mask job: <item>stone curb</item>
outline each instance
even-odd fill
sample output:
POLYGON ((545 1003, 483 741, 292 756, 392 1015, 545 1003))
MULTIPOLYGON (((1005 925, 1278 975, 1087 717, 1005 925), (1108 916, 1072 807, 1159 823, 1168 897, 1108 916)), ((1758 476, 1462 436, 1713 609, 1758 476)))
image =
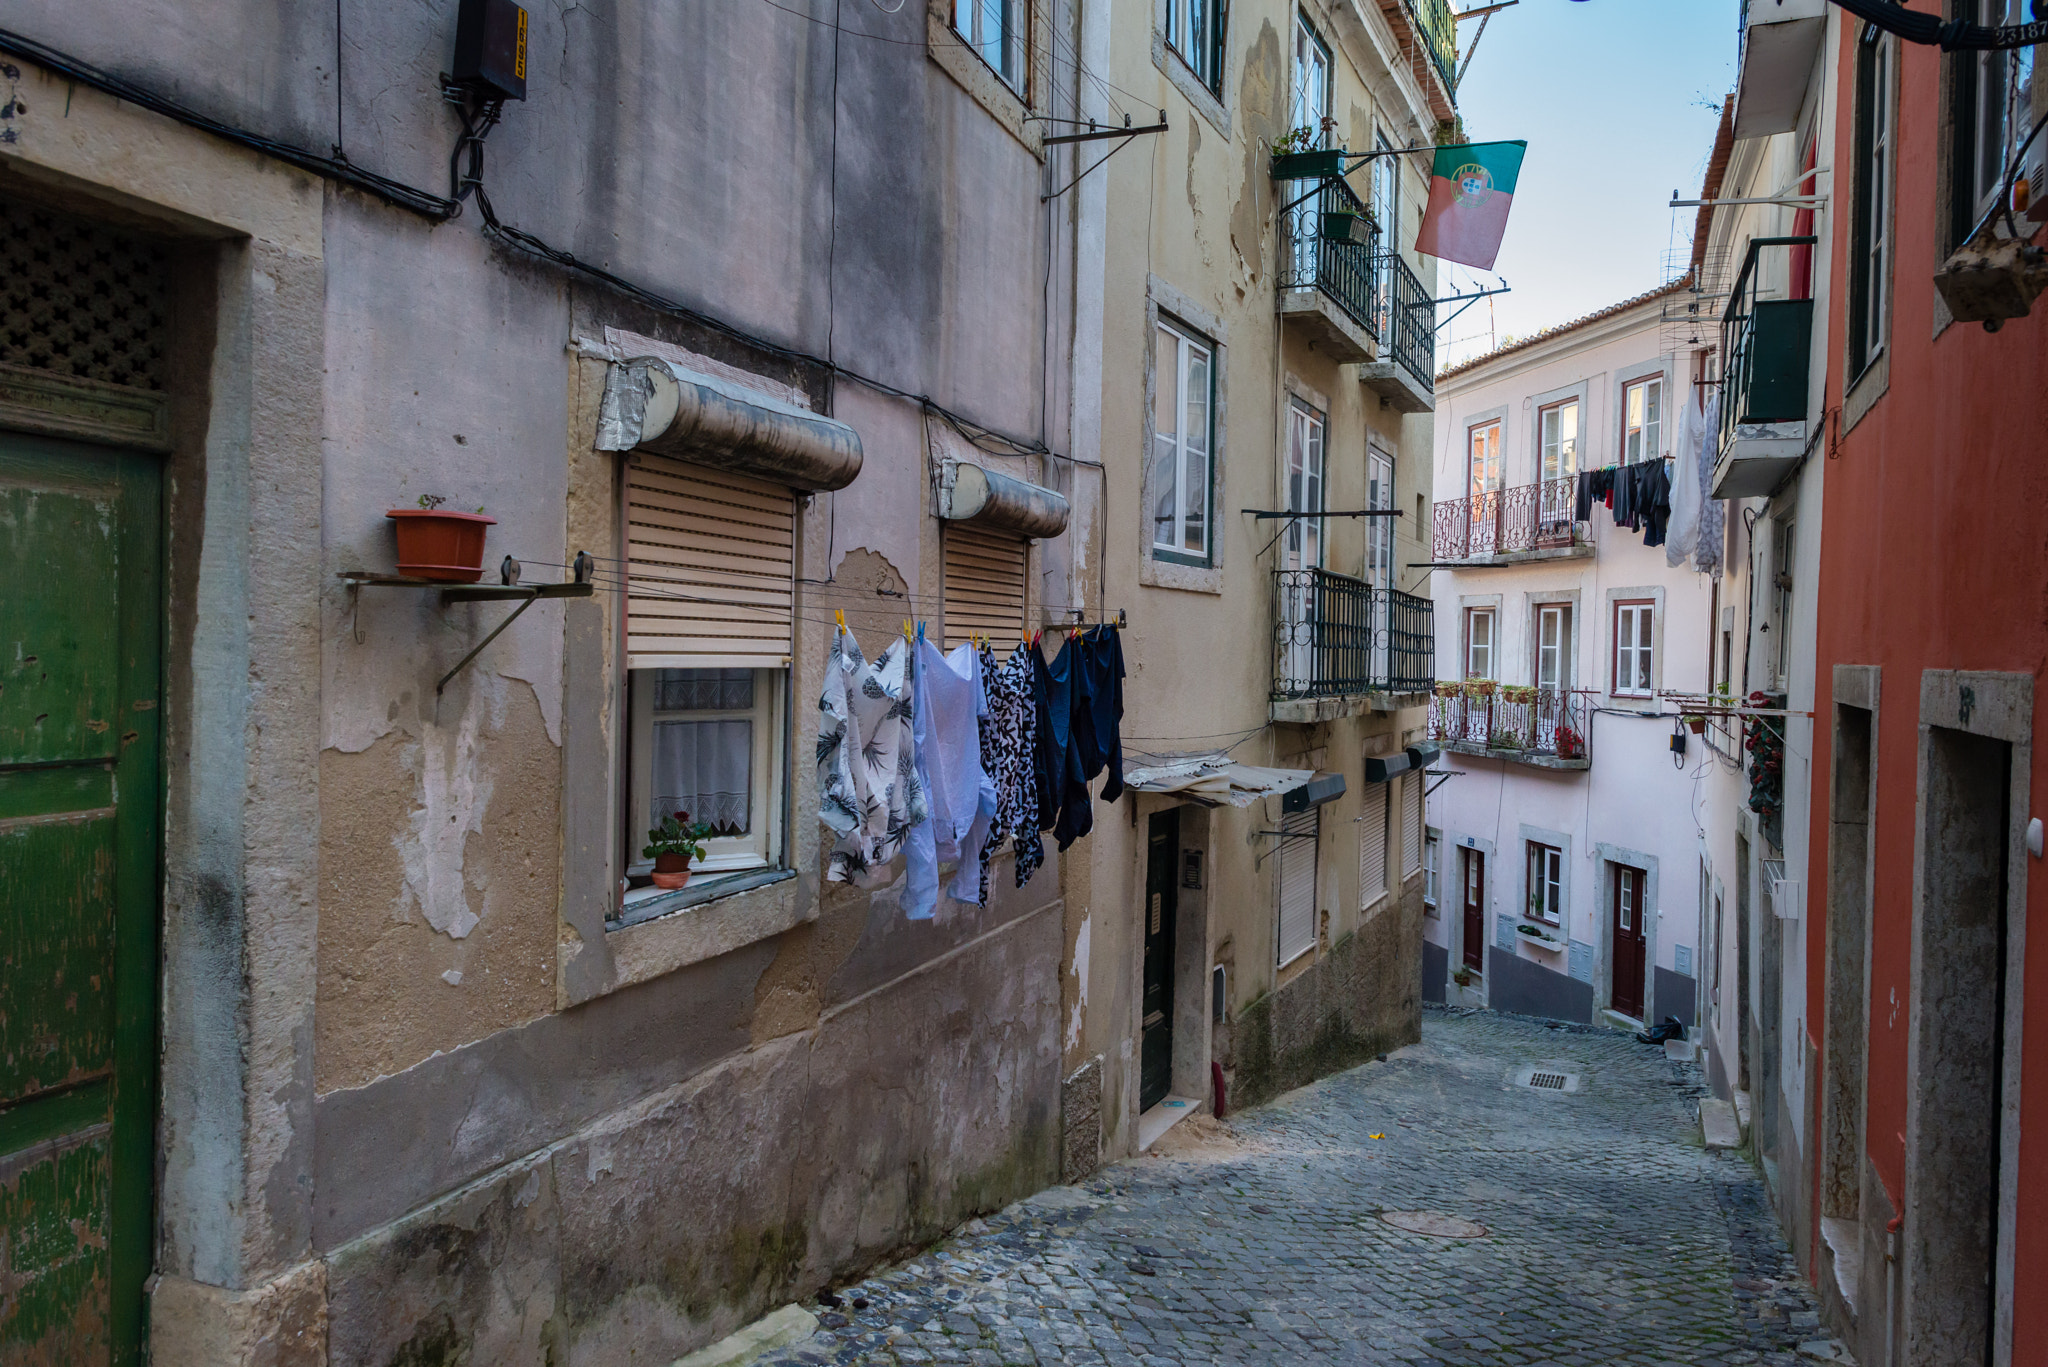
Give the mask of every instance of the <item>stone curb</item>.
POLYGON ((817 1331, 818 1321, 815 1315, 794 1303, 779 1309, 726 1337, 675 1361, 671 1367, 742 1367, 769 1352, 808 1339, 817 1331))

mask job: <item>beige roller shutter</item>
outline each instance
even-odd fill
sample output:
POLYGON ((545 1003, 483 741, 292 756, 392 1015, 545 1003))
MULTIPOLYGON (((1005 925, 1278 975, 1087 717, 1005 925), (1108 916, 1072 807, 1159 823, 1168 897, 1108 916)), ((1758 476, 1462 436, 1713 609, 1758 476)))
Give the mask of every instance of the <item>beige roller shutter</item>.
POLYGON ((1285 816, 1282 821, 1279 854, 1278 963, 1284 965, 1313 948, 1316 942, 1316 877, 1320 808, 1285 816))
POLYGON ((1015 535, 962 522, 948 522, 944 529, 944 611, 946 644, 949 649, 968 640, 974 632, 993 638, 1000 652, 1006 642, 1013 644, 1025 634, 1028 541, 1015 535))
POLYGON ((794 494, 784 486, 645 453, 632 453, 625 468, 628 570, 627 647, 631 668, 784 667, 792 654, 794 494))
POLYGON ((1424 794, 1427 772, 1411 772, 1405 779, 1403 824, 1404 878, 1421 871, 1423 865, 1424 825, 1424 794))
POLYGON ((1385 783, 1366 783, 1363 788, 1362 813, 1358 823, 1360 858, 1360 906, 1362 910, 1372 907, 1386 895, 1387 874, 1388 796, 1389 785, 1385 783))

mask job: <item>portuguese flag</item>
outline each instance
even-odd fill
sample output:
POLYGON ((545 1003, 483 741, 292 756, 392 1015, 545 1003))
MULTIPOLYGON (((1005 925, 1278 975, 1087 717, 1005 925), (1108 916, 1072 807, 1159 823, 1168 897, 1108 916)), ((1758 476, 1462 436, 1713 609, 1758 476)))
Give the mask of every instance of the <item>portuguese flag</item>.
POLYGON ((1503 141, 1440 147, 1435 152, 1427 206, 1415 246, 1420 253, 1486 270, 1493 267, 1504 232, 1520 168, 1527 147, 1526 141, 1503 141))

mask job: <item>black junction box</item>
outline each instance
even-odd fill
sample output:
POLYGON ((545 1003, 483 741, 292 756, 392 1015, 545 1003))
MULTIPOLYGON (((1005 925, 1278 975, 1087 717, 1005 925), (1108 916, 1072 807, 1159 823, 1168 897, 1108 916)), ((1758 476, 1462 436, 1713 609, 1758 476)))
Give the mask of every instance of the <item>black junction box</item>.
POLYGON ((475 89, 491 97, 520 100, 526 99, 528 13, 512 0, 460 0, 452 77, 455 83, 475 89))

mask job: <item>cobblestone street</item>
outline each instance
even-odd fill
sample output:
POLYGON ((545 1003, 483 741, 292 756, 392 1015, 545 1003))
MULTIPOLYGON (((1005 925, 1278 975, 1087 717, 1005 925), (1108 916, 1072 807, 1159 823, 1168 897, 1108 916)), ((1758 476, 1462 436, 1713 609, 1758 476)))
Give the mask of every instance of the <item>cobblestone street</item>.
POLYGON ((1702 1149, 1692 1113, 1699 1073, 1615 1032, 1551 1027, 1519 1018, 1428 1010, 1421 1043, 1217 1124, 1186 1122, 1162 1143, 1169 1154, 1112 1165, 1081 1186, 1054 1188, 957 1233, 934 1249, 814 1304, 825 1327, 811 1339, 763 1360, 774 1363, 1358 1363, 1529 1364, 1792 1363, 1799 1342, 1821 1338, 1812 1302, 1776 1235, 1748 1161, 1702 1149), (1464 1239, 1409 1231, 1388 1220, 1424 1211, 1484 1226, 1464 1239), (1523 1086, 1530 1068, 1567 1077, 1566 1091, 1523 1086))

